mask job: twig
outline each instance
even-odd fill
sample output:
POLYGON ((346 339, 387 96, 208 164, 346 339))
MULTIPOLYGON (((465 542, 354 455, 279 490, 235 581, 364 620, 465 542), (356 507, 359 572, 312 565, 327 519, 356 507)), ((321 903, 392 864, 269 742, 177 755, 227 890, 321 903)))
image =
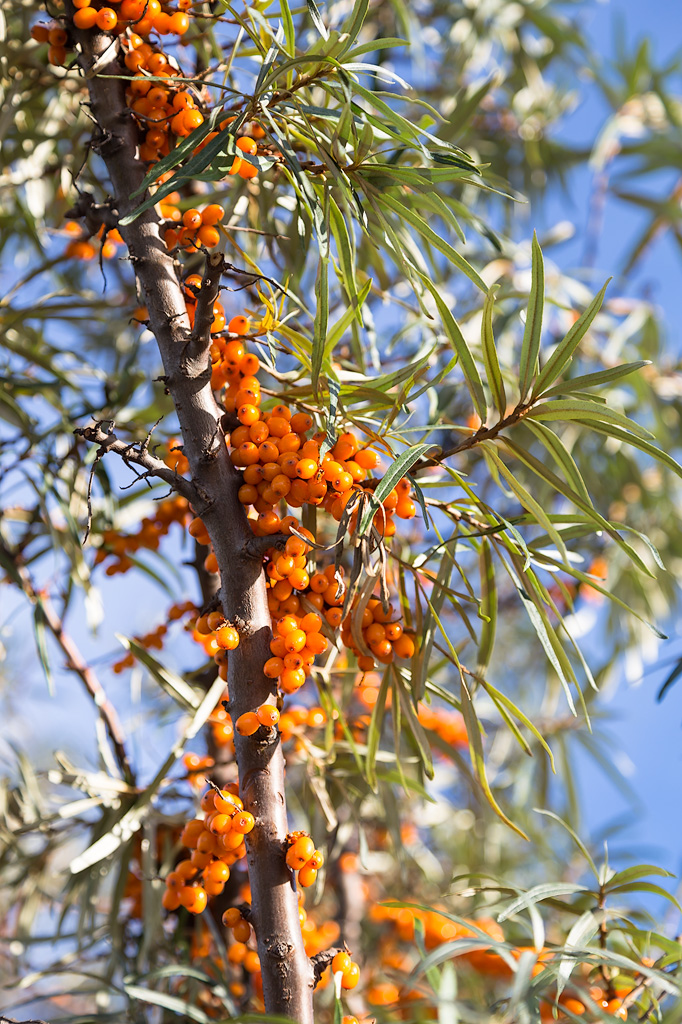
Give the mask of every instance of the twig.
MULTIPOLYGON (((165 481, 173 489, 193 503, 198 503, 199 496, 192 482, 186 479, 170 468, 161 460, 150 454, 147 447, 151 436, 151 430, 143 442, 126 443, 117 437, 110 426, 108 432, 102 429, 101 421, 92 426, 74 429, 74 434, 100 446, 93 468, 102 456, 109 451, 115 452, 121 456, 126 465, 136 464, 146 470, 139 478, 154 476, 165 481)), ((88 487, 88 500, 91 495, 88 487)))

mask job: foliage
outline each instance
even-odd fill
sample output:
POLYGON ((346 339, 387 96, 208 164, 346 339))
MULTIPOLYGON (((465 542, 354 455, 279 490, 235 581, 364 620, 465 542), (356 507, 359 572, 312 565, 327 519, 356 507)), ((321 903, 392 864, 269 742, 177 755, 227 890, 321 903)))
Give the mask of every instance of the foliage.
MULTIPOLYGON (((679 943, 653 905, 677 907, 654 864, 616 865, 583 840, 573 764, 580 749, 611 770, 599 685, 660 631, 676 598, 674 575, 682 546, 678 522, 679 383, 654 306, 633 296, 631 278, 664 228, 680 242, 678 195, 633 192, 632 183, 679 164, 679 98, 669 92, 673 68, 654 68, 645 47, 604 68, 557 3, 357 2, 304 4, 197 4, 190 30, 173 52, 203 105, 205 121, 149 170, 145 186, 174 171, 121 222, 122 229, 163 200, 181 212, 219 201, 229 210, 221 231, 229 316, 249 316, 248 351, 259 355, 263 404, 311 414, 329 452, 349 430, 383 456, 376 484, 338 515, 304 503, 299 522, 316 543, 308 562, 344 568, 353 641, 334 640, 296 699, 284 698, 289 821, 312 835, 327 859, 307 908, 307 953, 346 940, 364 973, 344 1004, 361 1019, 524 1022, 558 1018, 680 1020, 679 943), (608 194, 648 211, 649 221, 609 283, 563 273, 551 257, 560 233, 528 238, 534 210, 588 160, 595 174, 593 213, 608 194), (377 587, 390 590, 405 631, 417 640, 412 657, 360 672, 362 614, 377 587), (565 86, 585 61, 612 111, 590 152, 563 144, 557 128, 576 98, 565 86), (419 511, 391 535, 381 526, 384 503, 405 478, 419 511), (255 124, 264 139, 255 156, 234 147, 255 124), (229 174, 238 152, 255 176, 229 174), (579 647, 586 620, 602 641, 579 647)), ((264 1011, 253 976, 238 963, 216 916, 163 911, 163 879, 179 860, 181 826, 196 814, 197 779, 236 779, 219 707, 225 680, 193 624, 217 590, 200 543, 187 533, 188 503, 155 477, 146 456, 186 477, 176 414, 125 249, 112 256, 77 206, 83 192, 106 206, 108 185, 78 67, 47 65, 46 47, 29 36, 38 8, 15 2, 6 14, 0 72, 3 100, 0 188, 3 378, 0 394, 0 556, 11 621, 32 623, 35 655, 10 631, 3 680, 6 703, 26 725, 8 752, 1 827, 6 983, 2 1006, 16 1014, 74 1021, 248 1020, 264 1011), (58 700, 75 709, 40 739, 30 733, 35 704, 21 698, 26 665, 45 672, 48 710, 58 700), (115 422, 124 458, 92 447, 74 429, 115 422), (78 222, 90 259, 68 258, 78 222)), ((315 997, 319 1020, 340 1020, 339 992, 326 973, 315 997)), ((226 895, 236 904, 246 900, 247 870, 239 860, 226 895)), ((179 251, 184 274, 204 273, 205 251, 179 251)), ((592 264, 600 220, 594 217, 584 270, 592 264)))

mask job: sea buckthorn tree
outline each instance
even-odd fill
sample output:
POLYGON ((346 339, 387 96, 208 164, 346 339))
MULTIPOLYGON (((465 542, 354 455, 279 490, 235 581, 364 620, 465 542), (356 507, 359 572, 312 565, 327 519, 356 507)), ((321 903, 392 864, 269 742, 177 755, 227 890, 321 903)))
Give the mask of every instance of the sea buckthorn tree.
POLYGON ((671 205, 619 190, 622 202, 648 207, 651 218, 610 285, 591 272, 604 204, 621 160, 643 176, 675 168, 677 120, 665 70, 639 52, 599 79, 613 111, 590 156, 597 172, 583 272, 572 277, 542 255, 567 236, 565 224, 538 237, 543 197, 590 153, 561 144, 554 129, 573 101, 564 84, 587 59, 586 42, 553 4, 253 0, 56 0, 10 4, 4 23, 1 204, 3 385, 0 391, 0 562, 8 605, 4 702, 15 714, 2 799, 3 1011, 53 1020, 162 1022, 174 1020, 481 1021, 680 1019, 679 944, 656 899, 677 908, 655 865, 610 860, 582 829, 573 761, 580 746, 605 765, 600 685, 662 627, 677 598, 671 568, 678 564, 679 376, 664 347, 655 308, 633 296, 629 278, 675 215, 671 205), (48 681, 39 698, 31 683, 36 662, 48 681))

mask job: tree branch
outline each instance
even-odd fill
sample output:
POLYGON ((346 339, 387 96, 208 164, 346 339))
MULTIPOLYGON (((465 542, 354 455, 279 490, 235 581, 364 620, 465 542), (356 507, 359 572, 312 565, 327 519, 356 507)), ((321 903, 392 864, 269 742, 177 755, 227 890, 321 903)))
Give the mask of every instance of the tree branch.
MULTIPOLYGON (((202 502, 196 507, 209 533, 220 571, 223 613, 240 630, 240 644, 229 657, 230 710, 234 718, 261 705, 276 692, 276 683, 264 676, 263 667, 270 654, 271 628, 263 563, 245 551, 252 534, 237 494, 242 478, 230 461, 220 421, 223 413, 213 395, 207 350, 196 354, 177 265, 163 242, 160 218, 153 207, 119 229, 126 242, 141 294, 148 310, 149 328, 156 338, 183 437, 183 451, 190 464, 192 483, 202 502)), ((242 800, 257 822, 246 840, 254 924, 258 940, 266 1012, 286 1016, 302 1024, 313 1024, 313 971, 303 945, 296 894, 282 848, 288 829, 284 783, 284 761, 279 736, 267 743, 238 735, 234 736, 242 800)), ((119 43, 111 49, 111 37, 97 31, 81 31, 69 26, 81 51, 80 64, 87 80, 91 111, 100 129, 92 144, 107 166, 115 205, 124 219, 145 196, 132 197, 144 178, 144 166, 137 156, 138 130, 125 102, 125 70, 119 62, 119 43)), ((73 16, 72 4, 67 0, 68 15, 73 16)))
POLYGON ((190 357, 197 358, 203 353, 207 353, 211 343, 211 328, 214 317, 213 307, 219 295, 221 278, 225 267, 224 253, 214 253, 207 256, 204 275, 201 287, 198 293, 194 324, 189 344, 189 351, 190 357))
POLYGON ((127 464, 138 465, 146 471, 141 478, 152 476, 158 477, 191 502, 196 504, 200 501, 198 493, 193 484, 148 451, 149 434, 144 442, 127 443, 116 436, 112 430, 104 431, 101 422, 97 422, 94 426, 74 429, 74 434, 82 437, 87 441, 100 445, 99 457, 109 451, 117 452, 127 464))
POLYGON ((45 623, 67 658, 67 665, 82 681, 87 691, 91 696, 111 742, 117 762, 125 780, 131 785, 136 785, 135 775, 126 750, 124 733, 115 708, 109 700, 103 687, 93 669, 86 664, 73 638, 64 630, 62 621, 47 595, 36 590, 29 572, 22 563, 21 556, 11 550, 0 539, 0 547, 5 557, 12 560, 23 591, 31 603, 41 607, 45 623))

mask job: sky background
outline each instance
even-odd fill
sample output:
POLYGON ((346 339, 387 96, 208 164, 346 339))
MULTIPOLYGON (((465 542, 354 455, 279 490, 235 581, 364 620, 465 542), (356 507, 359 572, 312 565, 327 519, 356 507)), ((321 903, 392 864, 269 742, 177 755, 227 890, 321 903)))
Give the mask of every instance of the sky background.
MULTIPOLYGON (((679 781, 682 775, 682 680, 659 705, 654 697, 674 658, 682 655, 682 625, 674 621, 663 625, 671 638, 648 651, 650 663, 641 673, 638 666, 629 666, 634 681, 625 682, 625 665, 618 685, 606 690, 601 700, 613 718, 609 730, 620 753, 613 755, 614 768, 625 772, 636 798, 632 803, 586 758, 580 762, 579 780, 585 817, 583 835, 595 836, 615 821, 631 820, 630 826, 609 843, 612 855, 656 862, 678 874, 682 873, 682 799, 679 781)), ((23 603, 13 627, 28 639, 23 652, 11 644, 12 667, 45 713, 20 726, 31 734, 10 737, 19 747, 41 738, 47 755, 53 748, 52 735, 87 737, 74 742, 82 765, 95 755, 86 725, 93 713, 88 699, 56 676, 56 698, 47 697, 44 679, 30 668, 34 662, 29 616, 23 603)), ((586 8, 583 23, 595 49, 609 59, 614 53, 614 21, 619 20, 626 38, 631 42, 646 34, 651 38, 657 63, 671 59, 682 42, 682 0, 613 0, 586 8)), ((673 242, 665 237, 655 245, 635 277, 636 291, 660 305, 666 317, 668 350, 678 354, 682 349, 680 329, 676 310, 682 262, 673 242)), ((108 621, 105 641, 91 639, 84 628, 77 635, 88 660, 107 662, 115 644, 111 629, 142 633, 160 623, 171 600, 148 582, 137 583, 146 603, 143 621, 131 625, 125 613, 128 579, 119 577, 108 584, 107 605, 116 621, 108 621)), ((592 176, 583 169, 570 178, 570 195, 550 200, 540 217, 530 217, 541 229, 566 219, 577 221, 575 238, 552 251, 552 258, 567 272, 582 265, 592 176)), ((608 202, 593 274, 600 284, 619 264, 625 245, 641 231, 641 222, 631 205, 608 202)), ((560 136, 567 141, 588 145, 607 113, 607 107, 594 88, 578 82, 583 101, 565 121, 560 136)), ((131 750, 149 771, 164 760, 166 733, 158 732, 143 750, 131 750)), ((107 674, 105 679, 124 718, 136 714, 134 702, 125 705, 128 683, 111 685, 107 674)), ((14 615, 8 604, 0 614, 0 622, 14 615)), ((682 76, 677 76, 676 91, 682 96, 682 76)), ((140 678, 133 674, 133 693, 140 678)))

